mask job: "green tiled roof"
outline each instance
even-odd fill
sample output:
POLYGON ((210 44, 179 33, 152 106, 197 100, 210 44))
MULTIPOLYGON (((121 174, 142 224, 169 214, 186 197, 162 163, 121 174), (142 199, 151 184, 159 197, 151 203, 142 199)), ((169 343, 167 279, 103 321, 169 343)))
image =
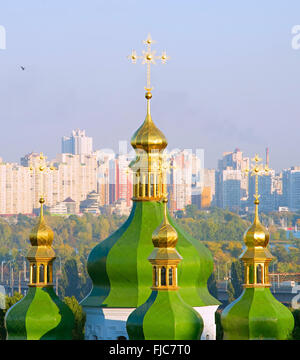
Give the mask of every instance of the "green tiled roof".
MULTIPOLYGON (((152 238, 152 233, 161 224, 163 217, 163 203, 154 201, 138 201, 133 203, 133 207, 130 215, 126 222, 114 233, 95 247, 91 252, 88 259, 88 271, 93 283, 92 291, 83 301, 80 305, 94 307, 114 307, 135 308, 146 302, 151 293, 152 277, 152 268, 147 259, 153 249, 152 238)), ((218 301, 210 295, 207 289, 207 281, 213 270, 213 259, 209 250, 199 241, 186 234, 168 214, 170 223, 176 230, 178 234, 178 242, 176 247, 183 259, 178 266, 178 282, 180 286, 179 293, 184 301, 194 307, 199 306, 218 305, 218 301)))
POLYGON ((224 332, 224 340, 252 340, 267 339, 282 340, 289 339, 294 326, 294 320, 292 315, 288 308, 275 299, 269 288, 246 288, 240 297, 224 309, 221 320, 224 332))
POLYGON ((72 340, 72 330, 74 326, 74 317, 72 312, 67 305, 58 298, 52 287, 30 287, 26 295, 26 296, 9 309, 6 315, 5 320, 8 336, 8 340, 72 340))
POLYGON ((199 340, 203 330, 203 321, 200 315, 190 306, 185 303, 180 296, 177 291, 153 291, 146 302, 130 314, 126 324, 128 335, 131 340, 199 340))

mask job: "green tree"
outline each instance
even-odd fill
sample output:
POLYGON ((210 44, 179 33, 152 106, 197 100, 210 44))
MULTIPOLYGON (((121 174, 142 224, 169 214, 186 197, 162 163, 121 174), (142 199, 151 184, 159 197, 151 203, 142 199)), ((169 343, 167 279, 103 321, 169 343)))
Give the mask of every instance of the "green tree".
POLYGON ((221 322, 221 311, 219 310, 218 309, 215 313, 216 332, 216 340, 223 340, 223 328, 221 322))
POLYGON ((291 309, 292 313, 294 317, 295 324, 294 329, 292 334, 293 340, 300 340, 300 309, 294 309, 296 310, 291 309))
POLYGON ((227 299, 228 304, 229 304, 235 300, 234 291, 233 285, 232 285, 231 281, 228 281, 227 287, 228 301, 227 299))
POLYGON ((217 285, 214 273, 212 273, 208 280, 207 285, 208 286, 208 290, 212 296, 215 296, 213 297, 218 298, 218 294, 217 285))
POLYGON ((63 267, 61 277, 59 283, 59 294, 62 298, 75 296, 77 298, 75 299, 80 299, 80 281, 76 260, 72 258, 67 260, 66 261, 63 267))
POLYGON ((237 299, 241 294, 243 290, 244 276, 244 266, 242 261, 240 260, 236 261, 231 264, 231 281, 234 291, 234 298, 237 299))
POLYGON ((73 340, 84 340, 84 330, 86 318, 86 316, 82 308, 79 304, 77 300, 74 296, 71 297, 66 297, 65 296, 64 301, 69 307, 73 313, 75 321, 75 323, 73 331, 73 340))
POLYGON ((0 340, 4 340, 6 339, 7 331, 6 333, 4 318, 5 320, 5 315, 8 309, 19 301, 23 298, 23 295, 17 292, 15 292, 13 296, 9 297, 10 296, 6 296, 6 308, 4 309, 0 309, 0 340))

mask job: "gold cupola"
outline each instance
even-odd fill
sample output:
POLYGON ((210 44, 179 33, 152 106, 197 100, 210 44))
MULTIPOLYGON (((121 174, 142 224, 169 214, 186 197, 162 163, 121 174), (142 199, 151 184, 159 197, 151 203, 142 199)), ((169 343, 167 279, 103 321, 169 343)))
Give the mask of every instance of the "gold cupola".
POLYGON ((154 249, 148 258, 149 262, 152 264, 153 274, 153 283, 152 290, 178 290, 177 281, 177 267, 182 258, 175 248, 178 240, 178 235, 175 229, 171 225, 167 217, 167 198, 163 198, 164 208, 164 217, 162 222, 157 229, 153 232, 152 239, 154 249))
POLYGON ((161 151, 165 149, 168 145, 167 140, 163 133, 158 129, 152 120, 150 109, 150 101, 152 97, 152 93, 149 91, 147 91, 145 96, 147 100, 147 112, 146 117, 144 123, 140 127, 134 134, 131 140, 131 144, 134 149, 140 149, 148 153, 156 150, 161 151))
POLYGON ((263 287, 270 287, 268 271, 269 264, 273 258, 273 257, 267 247, 269 242, 269 233, 265 227, 260 223, 258 207, 259 206, 258 181, 258 176, 268 174, 269 170, 267 167, 263 168, 260 164, 261 159, 256 155, 254 159, 252 159, 255 163, 251 171, 251 175, 255 177, 255 198, 254 202, 255 208, 254 220, 251 226, 244 232, 244 240, 246 247, 240 257, 244 264, 245 272, 244 280, 245 279, 244 287, 248 288, 263 287))
POLYGON ((143 63, 147 65, 147 85, 145 88, 146 92, 145 96, 147 101, 147 114, 144 122, 134 134, 131 140, 131 144, 136 152, 136 159, 130 163, 130 167, 133 172, 133 201, 160 201, 165 197, 166 191, 166 173, 163 169, 163 152, 167 145, 167 140, 163 133, 157 128, 152 119, 150 109, 150 103, 152 96, 152 89, 150 81, 150 73, 151 65, 155 64, 155 60, 159 59, 164 64, 169 58, 164 51, 161 56, 156 56, 154 51, 151 48, 153 41, 150 35, 144 42, 146 48, 142 56, 138 56, 134 50, 129 57, 134 64, 138 59, 142 59, 143 63))
POLYGON ((244 241, 246 246, 251 247, 256 247, 260 246, 265 248, 268 245, 269 241, 269 233, 265 227, 261 224, 259 217, 258 210, 259 200, 255 199, 254 203, 255 207, 255 215, 253 223, 247 230, 244 235, 244 241))
POLYGON ((32 230, 30 236, 30 240, 31 246, 28 252, 27 257, 30 264, 30 281, 29 286, 43 287, 48 285, 52 286, 53 278, 53 262, 55 258, 55 253, 52 247, 52 244, 54 235, 52 230, 46 223, 44 217, 43 210, 43 206, 45 202, 44 198, 42 196, 39 201, 41 206, 39 220, 32 230))

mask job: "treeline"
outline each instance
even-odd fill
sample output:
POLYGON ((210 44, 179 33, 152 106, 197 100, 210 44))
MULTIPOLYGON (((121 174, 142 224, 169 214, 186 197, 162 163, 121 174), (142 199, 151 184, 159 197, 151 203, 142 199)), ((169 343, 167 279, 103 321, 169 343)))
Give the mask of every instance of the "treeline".
MULTIPOLYGON (((89 214, 78 216, 74 215, 67 217, 51 216, 46 213, 44 218, 54 231, 54 241, 53 245, 57 258, 54 264, 54 272, 57 276, 58 294, 61 298, 75 296, 79 302, 87 295, 91 288, 91 281, 87 273, 87 257, 93 247, 108 236, 120 226, 127 218, 114 215, 102 215, 96 216, 89 214)), ((250 224, 251 216, 243 218, 234 213, 214 207, 208 211, 204 210, 198 210, 193 206, 188 206, 185 213, 181 212, 175 214, 178 223, 191 235, 208 246, 214 258, 214 276, 218 282, 228 276, 231 264, 238 259, 244 245, 243 240, 243 234, 250 224)), ((3 272, 4 279, 10 279, 13 270, 16 285, 19 273, 23 268, 26 254, 30 245, 29 236, 31 230, 39 219, 18 214, 18 216, 6 219, 0 217, 0 268, 3 272), (6 262, 1 266, 2 261, 6 262)), ((284 246, 279 244, 272 246, 271 251, 274 256, 274 260, 271 264, 271 270, 282 272, 300 272, 300 242, 295 240, 293 246, 288 249, 284 246)), ((273 223, 271 238, 276 234, 281 238, 280 231, 273 223)), ((267 218, 262 215, 262 221, 266 222, 267 218)))

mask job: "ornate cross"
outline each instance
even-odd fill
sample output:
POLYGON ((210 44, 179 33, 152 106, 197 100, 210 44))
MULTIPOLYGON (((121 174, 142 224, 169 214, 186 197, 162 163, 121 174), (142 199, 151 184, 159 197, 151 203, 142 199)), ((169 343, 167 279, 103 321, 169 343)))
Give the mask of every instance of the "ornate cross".
POLYGON ((170 57, 168 56, 164 50, 160 56, 155 55, 156 51, 151 50, 151 45, 156 42, 152 39, 150 33, 145 41, 142 42, 146 45, 146 50, 143 50, 141 56, 138 56, 135 50, 132 51, 131 55, 128 56, 129 59, 131 59, 132 63, 136 63, 138 59, 142 59, 142 64, 146 64, 147 66, 147 84, 145 88, 146 92, 152 92, 150 91, 154 88, 151 88, 151 64, 156 64, 155 60, 161 60, 161 61, 164 65, 168 59, 169 61, 170 57))
POLYGON ((48 174, 52 171, 56 169, 55 167, 51 165, 51 166, 48 167, 46 163, 46 157, 42 154, 44 153, 40 153, 38 163, 36 167, 33 167, 32 162, 31 163, 29 169, 32 171, 38 171, 40 175, 40 190, 39 188, 40 196, 40 201, 41 199, 44 203, 44 198, 43 179, 43 174, 48 174))
POLYGON ((250 169, 245 169, 244 172, 248 174, 249 173, 252 175, 250 176, 255 176, 255 191, 254 198, 257 203, 260 196, 258 192, 258 178, 259 176, 268 175, 270 171, 268 165, 265 165, 265 167, 262 163, 261 164, 262 160, 257 153, 253 159, 251 159, 252 163, 252 168, 250 169))

